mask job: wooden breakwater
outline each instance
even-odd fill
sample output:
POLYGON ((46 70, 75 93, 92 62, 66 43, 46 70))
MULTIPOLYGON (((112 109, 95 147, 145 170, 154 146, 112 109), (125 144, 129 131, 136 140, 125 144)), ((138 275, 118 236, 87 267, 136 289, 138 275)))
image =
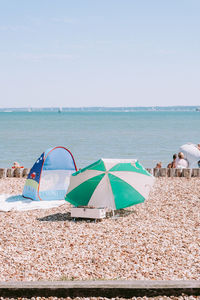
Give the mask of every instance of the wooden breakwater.
MULTIPOLYGON (((187 178, 196 177, 200 177, 200 168, 192 169, 188 169, 190 168, 185 169, 167 168, 146 168, 147 171, 156 177, 183 177, 187 178)), ((28 175, 30 171, 30 169, 28 168, 10 169, 12 168, 0 168, 0 179, 3 178, 7 178, 5 177, 12 178, 14 177, 19 178, 26 178, 28 175)))
POLYGON ((154 169, 147 168, 146 170, 150 173, 156 177, 183 177, 187 178, 196 177, 200 177, 200 168, 191 169, 189 168, 182 169, 174 168, 152 168, 154 169))
POLYGON ((0 179, 2 178, 6 178, 6 177, 10 178, 14 177, 18 178, 22 177, 26 178, 28 175, 30 171, 30 169, 28 168, 19 168, 15 169, 9 168, 0 168, 0 179))

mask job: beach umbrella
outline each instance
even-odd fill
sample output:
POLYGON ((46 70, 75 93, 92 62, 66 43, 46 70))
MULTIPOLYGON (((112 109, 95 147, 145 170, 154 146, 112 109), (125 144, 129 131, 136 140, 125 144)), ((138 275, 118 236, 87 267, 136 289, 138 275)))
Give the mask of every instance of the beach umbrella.
POLYGON ((87 206, 109 208, 115 210, 124 208, 143 202, 147 198, 154 181, 154 177, 148 172, 144 168, 136 159, 101 159, 96 162, 72 174, 70 178, 70 182, 65 199, 66 200, 75 206, 87 206))
POLYGON ((197 144, 188 143, 183 145, 182 145, 179 150, 181 152, 183 152, 185 158, 189 163, 189 168, 196 168, 200 167, 200 151, 197 144))

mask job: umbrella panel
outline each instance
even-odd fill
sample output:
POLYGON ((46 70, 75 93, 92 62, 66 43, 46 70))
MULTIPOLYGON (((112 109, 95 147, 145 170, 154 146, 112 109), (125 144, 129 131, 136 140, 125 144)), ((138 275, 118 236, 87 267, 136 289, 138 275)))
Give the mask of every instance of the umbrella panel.
POLYGON ((103 174, 96 176, 84 182, 67 194, 65 199, 75 206, 86 206, 99 183, 105 175, 104 172, 103 174))
POLYGON ((144 202, 145 198, 130 185, 124 181, 117 177, 112 174, 108 174, 111 186, 115 201, 116 209, 120 209, 134 205, 139 203, 144 202))

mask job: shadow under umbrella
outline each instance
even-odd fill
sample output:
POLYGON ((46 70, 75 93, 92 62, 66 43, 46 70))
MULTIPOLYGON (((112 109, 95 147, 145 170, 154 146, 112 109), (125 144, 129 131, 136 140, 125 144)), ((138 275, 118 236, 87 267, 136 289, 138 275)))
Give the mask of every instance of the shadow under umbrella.
MULTIPOLYGON (((72 218, 70 212, 65 212, 67 213, 58 213, 49 215, 41 218, 37 218, 38 221, 43 222, 52 222, 67 221, 86 222, 86 223, 91 222, 95 222, 98 220, 94 219, 76 218, 72 218)), ((121 210, 116 210, 114 213, 114 215, 107 215, 107 218, 116 219, 126 217, 136 212, 134 210, 120 209, 121 210)), ((98 221, 102 221, 100 218, 98 221)))

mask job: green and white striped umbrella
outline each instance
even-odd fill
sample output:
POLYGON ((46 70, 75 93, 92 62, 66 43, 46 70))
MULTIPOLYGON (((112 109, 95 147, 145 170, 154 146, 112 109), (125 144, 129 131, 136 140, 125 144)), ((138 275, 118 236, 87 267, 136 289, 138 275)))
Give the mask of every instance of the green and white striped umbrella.
POLYGON ((134 205, 143 202, 147 198, 154 181, 154 177, 150 173, 146 171, 138 161, 134 159, 101 159, 91 165, 72 174, 70 180, 70 184, 65 199, 66 200, 75 206, 88 206, 109 208, 114 210, 116 209, 120 209, 134 205))

